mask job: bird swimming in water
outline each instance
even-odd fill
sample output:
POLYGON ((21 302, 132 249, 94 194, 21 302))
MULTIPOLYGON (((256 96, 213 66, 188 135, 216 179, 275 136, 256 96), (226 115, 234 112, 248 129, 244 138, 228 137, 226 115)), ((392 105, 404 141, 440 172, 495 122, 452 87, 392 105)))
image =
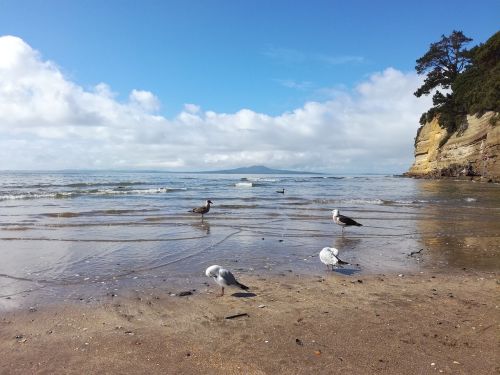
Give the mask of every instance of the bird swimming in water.
POLYGON ((205 273, 207 277, 212 277, 218 285, 222 288, 220 296, 224 296, 224 287, 237 287, 243 290, 248 290, 248 287, 238 282, 233 274, 229 270, 225 269, 220 266, 216 265, 212 265, 206 269, 205 273))
POLYGON ((279 193, 284 194, 285 193, 285 189, 283 187, 281 190, 277 190, 276 193, 279 193))
POLYGON ((333 219, 334 223, 341 226, 342 228, 342 235, 344 232, 344 228, 350 226, 361 226, 363 225, 350 218, 346 216, 342 215, 339 214, 339 210, 338 209, 334 209, 333 211, 332 209, 333 219))
POLYGON ((338 258, 338 253, 339 253, 338 249, 331 247, 325 247, 320 251, 319 256, 321 262, 325 264, 328 269, 330 265, 332 269, 338 265, 346 264, 350 264, 344 261, 343 261, 338 258))
POLYGON ((209 212, 210 208, 210 205, 213 204, 211 200, 206 200, 205 205, 200 207, 194 208, 189 212, 192 212, 197 213, 202 215, 202 221, 203 219, 203 215, 209 212))

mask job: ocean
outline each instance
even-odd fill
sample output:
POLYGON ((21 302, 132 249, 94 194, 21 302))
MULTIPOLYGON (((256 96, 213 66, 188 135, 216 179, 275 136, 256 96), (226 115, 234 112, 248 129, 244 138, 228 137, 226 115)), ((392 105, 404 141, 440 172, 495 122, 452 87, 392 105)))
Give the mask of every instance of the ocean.
POLYGON ((467 181, 435 181, 376 175, 347 176, 333 175, 245 175, 183 174, 154 172, 91 171, 23 172, 0 172, 0 308, 16 307, 43 299, 51 301, 107 295, 131 288, 161 287, 173 290, 195 288, 205 281, 204 269, 211 264, 224 265, 239 275, 326 274, 326 267, 318 260, 318 253, 325 245, 339 248, 341 258, 351 264, 335 271, 348 276, 370 273, 413 273, 428 269, 458 272, 464 268, 496 272, 500 265, 500 192, 498 184, 475 183, 467 181), (332 221, 331 212, 334 208, 362 223, 363 227, 347 228, 344 235, 332 221), (188 211, 203 204, 207 198, 215 203, 204 219, 188 211), (284 195, 276 192, 285 188, 284 195))

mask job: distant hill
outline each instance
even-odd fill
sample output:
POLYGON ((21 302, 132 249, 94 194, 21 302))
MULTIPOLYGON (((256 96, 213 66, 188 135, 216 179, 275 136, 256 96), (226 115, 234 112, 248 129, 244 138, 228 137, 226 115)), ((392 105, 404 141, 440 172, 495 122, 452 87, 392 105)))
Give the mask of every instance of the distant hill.
POLYGON ((202 172, 197 172, 199 173, 222 174, 322 174, 320 173, 316 173, 300 171, 282 170, 277 169, 273 169, 263 166, 252 166, 248 167, 244 167, 226 170, 222 170, 202 172))

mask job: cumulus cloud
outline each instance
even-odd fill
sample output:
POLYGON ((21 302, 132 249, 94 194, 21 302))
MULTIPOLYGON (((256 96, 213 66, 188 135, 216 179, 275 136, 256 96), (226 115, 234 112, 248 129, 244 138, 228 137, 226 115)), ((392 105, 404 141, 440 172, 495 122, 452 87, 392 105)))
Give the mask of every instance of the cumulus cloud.
POLYGON ((302 107, 274 116, 245 109, 232 113, 205 111, 195 104, 186 104, 182 112, 170 119, 157 114, 161 103, 152 92, 132 89, 127 102, 119 102, 109 86, 102 83, 91 89, 85 89, 68 79, 54 63, 43 59, 39 53, 18 37, 0 37, 0 169, 125 168, 157 168, 173 170, 205 170, 263 164, 273 167, 338 172, 395 172, 407 169, 413 158, 413 142, 420 114, 430 105, 427 99, 417 99, 412 94, 421 82, 419 77, 390 68, 374 74, 351 91, 337 90, 331 100, 305 103, 302 107))
POLYGON ((196 114, 197 113, 201 110, 200 106, 194 104, 188 103, 187 102, 184 106, 186 112, 192 113, 196 114))
POLYGON ((160 106, 159 100, 157 99, 155 95, 148 91, 141 90, 137 90, 133 89, 129 96, 130 101, 133 105, 137 106, 147 112, 153 112, 158 110, 160 106))

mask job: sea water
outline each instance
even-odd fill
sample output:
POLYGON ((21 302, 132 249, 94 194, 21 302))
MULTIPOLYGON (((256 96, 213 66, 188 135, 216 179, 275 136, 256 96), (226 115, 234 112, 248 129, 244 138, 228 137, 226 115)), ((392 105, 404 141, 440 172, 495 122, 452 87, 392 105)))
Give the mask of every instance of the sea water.
POLYGON ((0 172, 0 305, 15 305, 35 295, 44 295, 54 299, 80 295, 84 290, 99 294, 112 293, 120 288, 153 285, 192 285, 202 279, 205 268, 212 264, 224 265, 238 274, 325 274, 327 268, 319 262, 318 253, 325 245, 339 248, 341 259, 351 264, 337 271, 348 275, 362 273, 394 273, 417 272, 428 268, 450 271, 468 269, 497 271, 500 264, 500 191, 498 185, 457 181, 434 181, 375 175, 351 176, 327 175, 232 175, 105 171, 15 172, 0 172), (344 232, 332 222, 331 210, 336 209, 364 225, 346 228, 344 232), (207 198, 214 204, 204 218, 189 211, 204 204, 207 198))

